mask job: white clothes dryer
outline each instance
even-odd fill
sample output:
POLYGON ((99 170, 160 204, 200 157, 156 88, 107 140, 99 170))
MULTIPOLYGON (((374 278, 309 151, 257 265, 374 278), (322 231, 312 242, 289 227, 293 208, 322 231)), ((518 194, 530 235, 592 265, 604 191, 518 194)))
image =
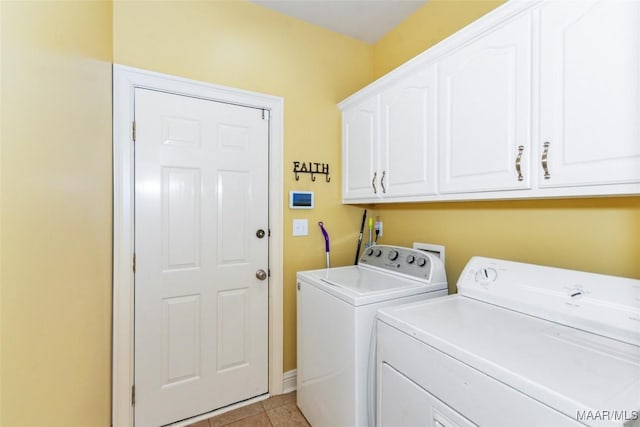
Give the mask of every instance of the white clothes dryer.
POLYGON ((639 426, 640 420, 640 280, 629 279, 479 257, 469 260, 458 282, 458 294, 436 299, 381 309, 378 315, 377 374, 378 378, 377 425, 395 427, 420 425, 441 426, 639 426))
POLYGON ((366 250, 361 257, 358 265, 300 272, 297 275, 297 405, 313 427, 364 427, 368 425, 368 376, 375 378, 375 365, 368 360, 376 354, 370 348, 378 308, 447 295, 446 275, 442 261, 433 254, 409 248, 381 245, 376 245, 366 250), (372 374, 368 374, 370 366, 372 374))

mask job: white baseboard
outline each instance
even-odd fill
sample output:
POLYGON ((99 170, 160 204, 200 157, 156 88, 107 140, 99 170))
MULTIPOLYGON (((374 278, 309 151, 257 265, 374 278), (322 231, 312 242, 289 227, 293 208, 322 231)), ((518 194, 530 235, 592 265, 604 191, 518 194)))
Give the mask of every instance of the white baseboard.
POLYGON ((296 369, 294 369, 283 373, 283 393, 288 393, 296 390, 297 382, 297 376, 296 369))

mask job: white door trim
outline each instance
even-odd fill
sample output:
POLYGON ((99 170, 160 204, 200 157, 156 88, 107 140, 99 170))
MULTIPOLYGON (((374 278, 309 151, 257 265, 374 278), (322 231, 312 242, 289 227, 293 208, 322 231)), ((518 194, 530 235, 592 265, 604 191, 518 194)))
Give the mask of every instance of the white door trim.
POLYGON ((269 264, 270 268, 269 289, 269 393, 273 395, 282 393, 283 383, 283 228, 283 98, 176 77, 115 64, 113 68, 113 210, 113 350, 112 373, 112 426, 133 426, 133 408, 131 402, 131 391, 133 383, 133 309, 133 280, 132 261, 134 245, 134 166, 132 135, 132 124, 134 113, 134 89, 138 87, 247 106, 262 108, 270 111, 269 147, 269 226, 271 234, 269 241, 269 264))

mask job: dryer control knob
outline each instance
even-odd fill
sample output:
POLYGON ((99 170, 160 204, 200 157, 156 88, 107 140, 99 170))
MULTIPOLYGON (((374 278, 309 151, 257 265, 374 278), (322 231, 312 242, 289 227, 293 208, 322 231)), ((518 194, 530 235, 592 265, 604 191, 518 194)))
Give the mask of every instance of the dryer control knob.
POLYGON ((426 264, 426 259, 421 257, 417 261, 417 265, 420 267, 424 267, 426 264))
POLYGON ((379 249, 376 249, 375 251, 375 255, 376 257, 380 257, 382 253, 383 252, 379 249))
POLYGON ((396 260, 398 258, 399 254, 397 250, 391 250, 388 255, 388 258, 393 261, 394 260, 396 260))
POLYGON ((371 256, 373 254, 374 250, 370 248, 369 248, 366 253, 366 255, 371 256))
POLYGON ((497 278, 497 271, 493 268, 487 267, 485 268, 481 268, 476 272, 475 277, 476 282, 480 284, 488 284, 494 282, 497 278))
POLYGON ((406 259, 406 262, 409 264, 411 264, 415 261, 415 257, 412 255, 408 255, 406 259))

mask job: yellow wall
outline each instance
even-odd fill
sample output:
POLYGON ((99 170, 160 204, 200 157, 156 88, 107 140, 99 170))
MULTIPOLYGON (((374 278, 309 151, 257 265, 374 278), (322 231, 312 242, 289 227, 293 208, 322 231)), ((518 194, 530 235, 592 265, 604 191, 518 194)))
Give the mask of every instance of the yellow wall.
POLYGON ((374 56, 374 77, 378 78, 432 46, 495 8, 507 0, 430 0, 398 26, 388 33, 373 46, 374 56))
POLYGON ((385 243, 410 246, 415 240, 446 245, 446 265, 450 290, 455 292, 455 284, 464 266, 471 256, 478 255, 635 278, 640 277, 640 197, 610 198, 510 201, 467 202, 377 206, 377 213, 384 222, 385 243))
POLYGON ((110 422, 111 278, 111 74, 112 39, 111 2, 13 2, 2 0, 1 5, 1 104, 1 247, 1 388, 2 426, 108 426, 110 422))
POLYGON ((335 104, 371 81, 372 59, 371 46, 269 10, 244 1, 213 2, 157 2, 119 1, 114 3, 114 62, 122 64, 214 83, 281 96, 285 103, 285 147, 284 151, 285 195, 292 189, 315 191, 317 208, 311 211, 293 212, 285 207, 284 228, 284 371, 294 369, 296 365, 295 273, 300 270, 323 267, 325 262, 323 240, 317 222, 323 220, 331 236, 332 261, 337 264, 352 262, 361 212, 359 208, 342 206, 340 202, 340 113, 335 104), (320 179, 313 184, 305 174, 296 182, 291 171, 293 160, 330 163, 331 183, 326 183, 320 179), (306 237, 291 237, 293 218, 308 218, 310 235, 306 237))
MULTIPOLYGON (((446 264, 450 289, 455 291, 455 284, 462 269, 471 256, 480 255, 630 277, 640 278, 640 197, 615 198, 474 202, 419 204, 378 205, 376 212, 384 222, 384 239, 381 243, 409 245, 416 240, 446 245, 446 264)), ((374 45, 374 68, 376 77, 392 69, 499 5, 502 1, 488 1, 432 0, 374 45)))

